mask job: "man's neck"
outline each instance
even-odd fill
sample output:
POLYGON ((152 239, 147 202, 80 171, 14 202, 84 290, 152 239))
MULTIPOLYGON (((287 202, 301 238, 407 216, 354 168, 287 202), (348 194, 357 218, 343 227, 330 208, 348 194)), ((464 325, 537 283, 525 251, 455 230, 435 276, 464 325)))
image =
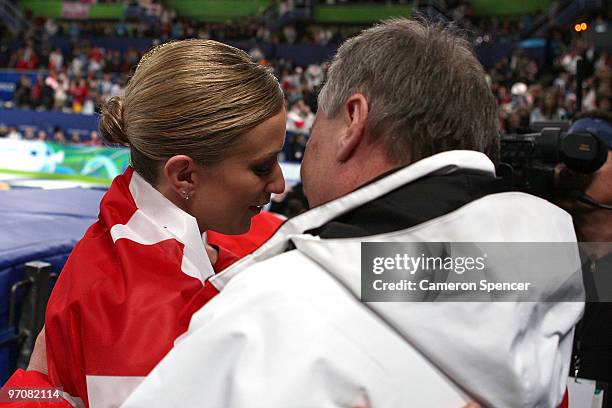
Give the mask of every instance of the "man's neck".
POLYGON ((343 181, 345 194, 360 188, 393 172, 408 164, 399 164, 393 163, 388 160, 384 151, 380 147, 370 144, 365 147, 360 147, 351 160, 339 169, 338 179, 343 181))

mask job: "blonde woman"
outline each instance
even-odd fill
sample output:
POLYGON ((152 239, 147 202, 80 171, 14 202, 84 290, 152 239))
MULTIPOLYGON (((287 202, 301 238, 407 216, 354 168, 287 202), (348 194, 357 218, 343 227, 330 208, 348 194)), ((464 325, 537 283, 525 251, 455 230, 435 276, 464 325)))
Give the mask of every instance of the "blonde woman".
MULTIPOLYGON (((186 330, 191 314, 202 304, 202 295, 212 297, 215 291, 208 291, 205 280, 234 260, 225 250, 205 246, 201 235, 209 230, 225 234, 241 234, 248 231, 252 219, 270 199, 270 194, 284 191, 284 182, 277 157, 283 146, 285 133, 285 113, 282 90, 270 70, 251 61, 247 54, 237 49, 214 41, 186 40, 158 46, 143 57, 123 96, 111 98, 102 108, 100 129, 107 142, 129 146, 131 153, 131 167, 114 181, 101 203, 99 220, 90 227, 69 258, 49 300, 44 331, 49 382, 63 389, 65 398, 74 404, 94 407, 117 406, 172 347, 176 338, 186 330), (195 297, 198 303, 195 307, 190 304, 195 297)), ((44 371, 45 360, 39 369, 44 371)))

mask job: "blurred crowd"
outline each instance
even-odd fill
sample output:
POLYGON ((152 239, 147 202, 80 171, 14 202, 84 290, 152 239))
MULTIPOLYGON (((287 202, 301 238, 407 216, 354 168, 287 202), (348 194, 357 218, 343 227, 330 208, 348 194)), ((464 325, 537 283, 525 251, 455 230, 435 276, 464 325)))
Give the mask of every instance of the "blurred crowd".
POLYGON ((612 91, 611 85, 612 75, 612 60, 607 52, 596 53, 593 46, 576 36, 554 57, 550 66, 545 68, 539 66, 537 62, 524 55, 520 50, 515 51, 510 58, 502 58, 488 73, 492 89, 499 105, 500 128, 503 133, 527 133, 532 122, 567 120, 578 111, 588 111, 598 109, 610 111, 612 91), (583 81, 580 95, 577 94, 576 77, 579 58, 583 62, 583 81), (576 106, 581 99, 581 107, 576 106))
MULTIPOLYGON (((84 22, 67 21, 61 22, 29 16, 33 23, 33 31, 24 36, 24 41, 3 35, 0 44, 0 68, 16 69, 24 72, 16 85, 14 99, 10 105, 21 108, 93 114, 102 102, 115 95, 121 95, 131 72, 142 56, 142 51, 132 48, 121 51, 92 46, 87 38, 91 36, 155 38, 157 42, 173 39, 197 37, 221 40, 255 40, 251 44, 282 42, 328 45, 337 43, 357 32, 361 27, 306 26, 287 25, 274 33, 255 19, 233 24, 200 23, 182 19, 152 1, 154 22, 84 22), (51 39, 57 36, 70 37, 70 48, 51 48, 51 39)), ((568 30, 554 29, 550 31, 551 59, 543 65, 520 50, 514 51, 511 56, 498 61, 488 72, 491 88, 499 103, 500 131, 510 133, 527 131, 533 121, 568 119, 577 110, 576 77, 577 60, 582 57, 585 66, 582 96, 582 110, 601 109, 610 110, 611 80, 610 54, 597 52, 577 34, 569 35, 568 30)), ((261 49, 254 44, 248 52, 255 61, 272 66, 286 94, 289 143, 284 155, 293 160, 300 160, 312 125, 317 107, 317 93, 325 79, 327 61, 300 67, 289 60, 269 59, 261 49)), ((476 45, 486 36, 497 37, 527 30, 539 16, 526 16, 517 20, 480 19, 475 16, 466 0, 446 0, 453 18, 466 28, 478 26, 480 34, 474 39, 476 45)), ((46 137, 58 141, 70 141, 76 138, 55 133, 46 137)), ((43 138, 38 136, 21 135, 25 138, 43 138)))

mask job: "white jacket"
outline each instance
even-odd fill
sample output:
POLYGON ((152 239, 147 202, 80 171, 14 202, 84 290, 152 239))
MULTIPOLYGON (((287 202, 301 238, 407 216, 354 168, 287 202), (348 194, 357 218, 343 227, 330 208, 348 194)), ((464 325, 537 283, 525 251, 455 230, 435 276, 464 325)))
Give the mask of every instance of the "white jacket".
POLYGON ((430 303, 385 302, 364 304, 360 302, 360 243, 368 241, 505 242, 576 242, 570 215, 542 199, 520 193, 504 193, 485 196, 448 214, 408 229, 387 234, 350 239, 323 239, 303 233, 399 187, 449 165, 492 173, 495 167, 481 152, 453 151, 429 157, 340 198, 287 221, 274 236, 257 251, 210 279, 221 292, 193 316, 188 331, 176 341, 174 348, 125 402, 124 407, 458 407, 474 399, 485 405, 499 407, 557 407, 565 391, 574 326, 583 312, 583 293, 577 248, 560 255, 558 275, 542 283, 551 291, 562 291, 565 302, 462 302, 430 303), (290 240, 297 249, 284 252, 290 240))

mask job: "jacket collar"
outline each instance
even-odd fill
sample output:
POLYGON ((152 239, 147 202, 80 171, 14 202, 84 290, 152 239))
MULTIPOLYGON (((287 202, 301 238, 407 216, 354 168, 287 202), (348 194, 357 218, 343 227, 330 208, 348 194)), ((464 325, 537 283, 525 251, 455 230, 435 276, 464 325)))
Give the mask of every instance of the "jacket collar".
POLYGON ((168 239, 174 239, 184 245, 181 269, 184 273, 198 279, 203 282, 210 276, 214 274, 213 268, 205 250, 203 238, 200 232, 195 218, 179 208, 171 202, 133 170, 129 185, 129 191, 137 208, 126 224, 122 225, 118 224, 113 226, 111 233, 115 242, 118 238, 127 238, 137 242, 150 245, 168 239))

